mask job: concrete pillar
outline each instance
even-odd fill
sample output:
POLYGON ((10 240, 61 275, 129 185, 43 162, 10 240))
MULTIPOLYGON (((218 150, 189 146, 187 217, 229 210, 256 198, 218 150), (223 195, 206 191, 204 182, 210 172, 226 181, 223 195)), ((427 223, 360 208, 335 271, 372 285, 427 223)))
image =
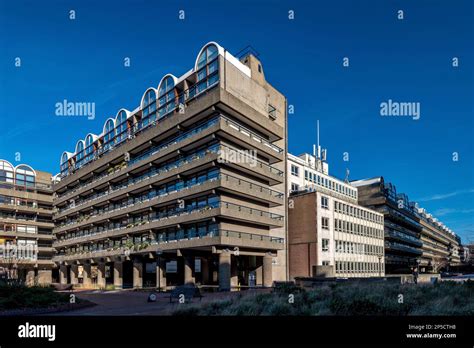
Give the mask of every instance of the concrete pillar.
POLYGON ((207 258, 201 258, 201 270, 202 284, 204 285, 208 285, 209 283, 209 262, 207 258))
POLYGON ((113 273, 114 285, 115 289, 122 289, 123 287, 123 263, 120 261, 114 261, 114 268, 113 273))
POLYGON ((35 285, 36 281, 35 276, 35 270, 33 269, 28 269, 26 274, 26 278, 25 281, 27 286, 31 286, 35 285))
POLYGON ((60 265, 59 272, 60 284, 64 284, 63 285, 67 284, 67 266, 65 265, 60 265))
POLYGON ((73 264, 72 266, 71 264, 70 275, 70 280, 72 285, 77 285, 78 283, 78 266, 77 264, 73 264))
POLYGON ((50 285, 52 282, 52 271, 49 269, 45 269, 47 270, 38 270, 38 272, 37 281, 38 285, 50 285))
POLYGON ((191 255, 188 255, 184 256, 184 284, 187 285, 194 285, 195 283, 195 278, 193 273, 194 265, 194 257, 190 256, 191 255))
POLYGON ((273 256, 272 258, 271 254, 266 254, 263 258, 263 286, 266 287, 270 287, 273 285, 272 266, 272 262, 273 256))
POLYGON ((97 270, 98 271, 97 276, 97 284, 100 289, 104 288, 104 290, 106 286, 105 267, 106 266, 104 262, 100 262, 98 265, 97 270))
POLYGON ((91 264, 89 263, 85 263, 81 266, 83 266, 83 286, 86 287, 90 287, 92 283, 91 272, 91 264))
POLYGON ((166 261, 164 258, 160 257, 159 262, 157 259, 156 274, 156 278, 157 276, 156 283, 156 287, 160 289, 157 290, 166 290, 166 272, 165 274, 166 268, 166 261))
POLYGON ((230 279, 231 275, 231 254, 228 252, 223 251, 219 255, 219 290, 222 291, 230 291, 231 287, 231 283, 230 279))
POLYGON ((137 261, 133 262, 133 288, 142 288, 143 286, 143 264, 141 260, 139 261, 137 261))
POLYGON ((237 260, 237 256, 234 256, 234 260, 232 262, 232 255, 231 258, 231 277, 230 279, 231 287, 234 288, 238 287, 238 277, 237 260))

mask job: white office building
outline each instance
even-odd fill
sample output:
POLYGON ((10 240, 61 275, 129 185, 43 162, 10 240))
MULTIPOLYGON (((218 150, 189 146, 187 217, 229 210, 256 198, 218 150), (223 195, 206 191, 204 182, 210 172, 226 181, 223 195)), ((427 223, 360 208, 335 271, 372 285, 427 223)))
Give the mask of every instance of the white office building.
POLYGON ((317 276, 340 277, 371 277, 384 276, 384 222, 383 215, 373 210, 358 205, 357 188, 348 183, 329 175, 329 165, 319 157, 305 153, 299 156, 288 154, 289 224, 289 257, 290 277, 313 277, 317 276))

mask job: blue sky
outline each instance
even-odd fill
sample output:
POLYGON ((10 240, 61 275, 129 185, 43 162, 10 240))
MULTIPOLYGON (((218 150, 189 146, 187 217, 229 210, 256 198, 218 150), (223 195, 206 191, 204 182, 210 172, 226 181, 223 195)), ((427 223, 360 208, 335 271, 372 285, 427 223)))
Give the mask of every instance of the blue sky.
POLYGON ((164 74, 171 73, 178 76, 190 69, 200 48, 208 41, 217 41, 233 54, 250 44, 259 52, 267 79, 288 98, 295 111, 289 118, 289 151, 295 154, 311 150, 316 136, 316 119, 321 121, 321 144, 327 148, 331 174, 341 178, 349 167, 351 180, 382 175, 461 235, 464 241, 474 238, 473 53, 473 5, 471 0, 437 1, 240 1, 227 4, 223 1, 122 1, 118 2, 68 1, 0 1, 0 157, 15 163, 15 153, 20 152, 22 161, 40 170, 58 173, 60 156, 63 150, 73 151, 76 141, 90 132, 100 133, 105 119, 115 115, 120 108, 135 109, 147 87, 156 86, 164 74), (96 103, 96 117, 93 121, 83 117, 55 117, 55 103, 65 100, 96 103), (389 100, 405 102, 420 102, 421 118, 416 121, 406 117, 380 117, 380 103, 389 100), (124 57, 131 57, 131 67, 123 67, 124 57), (350 67, 342 67, 342 57, 349 57, 350 67), (459 67, 452 68, 452 57, 459 57, 459 67), (76 10, 76 20, 69 20, 69 10, 76 10), (288 10, 295 10, 295 20, 288 20, 288 10), (397 20, 398 9, 404 10, 404 20, 397 20), (178 12, 185 10, 185 20, 178 20, 178 12), (459 153, 459 162, 452 161, 452 152, 459 153), (21 57, 21 68, 14 65, 16 57, 21 57), (343 152, 348 152, 350 161, 343 162, 343 152))

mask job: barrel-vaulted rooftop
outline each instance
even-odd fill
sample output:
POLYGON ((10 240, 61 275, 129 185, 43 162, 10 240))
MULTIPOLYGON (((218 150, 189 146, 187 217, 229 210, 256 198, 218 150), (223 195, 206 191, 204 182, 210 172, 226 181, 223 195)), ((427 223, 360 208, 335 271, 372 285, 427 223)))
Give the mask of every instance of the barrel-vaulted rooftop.
POLYGON ((191 77, 197 71, 196 83, 197 87, 192 93, 200 93, 199 85, 210 73, 211 68, 206 68, 219 54, 236 67, 247 76, 251 77, 251 70, 228 52, 216 42, 209 42, 202 47, 198 54, 193 68, 180 77, 177 77, 169 73, 164 75, 156 88, 152 86, 147 88, 144 93, 137 108, 132 111, 122 108, 117 112, 115 118, 108 118, 105 122, 101 133, 97 135, 90 133, 83 139, 78 140, 75 147, 74 152, 64 151, 61 156, 60 163, 60 171, 59 178, 66 176, 70 173, 70 168, 77 169, 95 159, 95 154, 99 152, 103 153, 112 149, 127 138, 130 124, 126 121, 138 114, 142 117, 141 124, 138 126, 143 128, 155 123, 175 109, 177 92, 185 92, 183 91, 176 91, 178 84, 191 77))

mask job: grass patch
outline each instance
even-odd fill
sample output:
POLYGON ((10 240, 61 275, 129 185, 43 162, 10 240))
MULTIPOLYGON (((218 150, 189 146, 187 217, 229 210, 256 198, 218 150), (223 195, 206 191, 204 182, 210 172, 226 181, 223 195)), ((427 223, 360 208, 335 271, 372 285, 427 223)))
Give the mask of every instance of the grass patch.
POLYGON ((464 283, 442 282, 435 284, 398 284, 376 283, 353 282, 324 285, 309 291, 299 289, 293 292, 289 289, 272 293, 239 295, 230 299, 182 307, 176 310, 172 315, 205 316, 233 315, 240 316, 249 316, 266 315, 277 316, 326 315, 349 316, 366 316, 370 315, 381 316, 432 315, 461 315, 470 316, 474 315, 474 282, 469 281, 464 283))

